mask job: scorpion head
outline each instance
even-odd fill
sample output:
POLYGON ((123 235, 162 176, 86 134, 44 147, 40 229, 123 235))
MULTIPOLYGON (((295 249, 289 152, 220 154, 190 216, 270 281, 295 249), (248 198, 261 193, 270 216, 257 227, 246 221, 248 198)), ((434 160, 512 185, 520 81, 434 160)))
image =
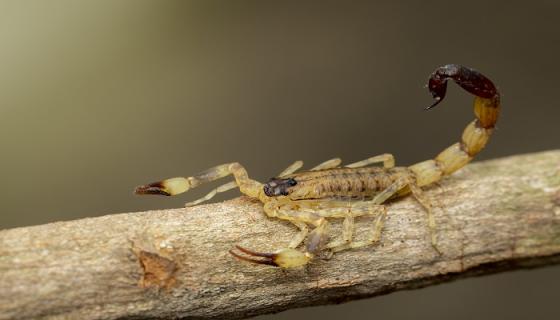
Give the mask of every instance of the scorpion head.
POLYGON ((273 178, 264 185, 264 192, 267 196, 271 197, 278 196, 285 196, 289 194, 288 189, 296 185, 297 181, 292 178, 273 178))

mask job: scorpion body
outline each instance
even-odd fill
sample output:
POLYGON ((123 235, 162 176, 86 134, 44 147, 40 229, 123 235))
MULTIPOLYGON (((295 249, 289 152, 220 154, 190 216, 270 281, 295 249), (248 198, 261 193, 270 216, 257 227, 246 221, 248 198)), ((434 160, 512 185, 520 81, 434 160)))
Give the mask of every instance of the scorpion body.
POLYGON ((374 195, 387 188, 392 184, 400 177, 410 172, 402 167, 392 168, 366 167, 364 168, 337 168, 297 173, 286 176, 284 180, 274 179, 264 185, 265 193, 269 196, 273 196, 282 195, 286 196, 291 200, 318 199, 361 200, 372 198, 374 195))
POLYGON ((142 194, 176 195, 200 185, 232 174, 235 180, 213 190, 204 197, 186 205, 194 205, 210 199, 216 194, 238 187, 242 193, 261 201, 268 216, 289 221, 299 228, 299 232, 286 247, 273 253, 263 253, 236 246, 238 252, 231 250, 231 254, 240 259, 256 263, 288 268, 305 265, 323 250, 334 252, 371 245, 379 241, 386 212, 385 201, 411 194, 426 209, 432 246, 437 250, 436 225, 432 210, 431 202, 424 194, 421 187, 430 185, 461 168, 474 158, 486 145, 497 121, 500 107, 500 95, 492 82, 478 71, 459 65, 445 65, 435 70, 429 78, 428 87, 434 99, 434 103, 426 109, 431 109, 445 98, 448 79, 453 80, 464 89, 475 96, 474 109, 476 119, 466 127, 459 142, 452 145, 433 158, 407 167, 395 167, 394 157, 390 154, 383 154, 341 167, 341 160, 337 158, 329 160, 305 172, 298 172, 304 163, 297 161, 265 185, 249 178, 246 170, 238 163, 220 165, 194 176, 173 178, 137 187, 135 193, 142 194), (361 216, 375 217, 370 236, 367 240, 353 241, 354 219, 361 216), (329 220, 335 218, 343 219, 342 238, 328 242, 328 230, 329 220), (307 237, 307 241, 303 251, 296 250, 307 237), (382 167, 369 165, 383 163, 382 167))

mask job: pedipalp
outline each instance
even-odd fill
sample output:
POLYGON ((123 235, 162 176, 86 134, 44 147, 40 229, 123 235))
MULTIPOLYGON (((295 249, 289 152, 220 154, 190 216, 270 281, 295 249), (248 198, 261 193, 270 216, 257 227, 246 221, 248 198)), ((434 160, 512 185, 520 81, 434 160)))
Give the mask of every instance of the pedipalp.
POLYGON ((242 247, 238 245, 234 247, 249 257, 236 253, 233 249, 228 252, 239 259, 249 262, 259 264, 269 265, 284 268, 290 268, 303 266, 307 264, 311 258, 311 257, 297 250, 288 248, 281 249, 273 253, 265 253, 253 251, 242 247))

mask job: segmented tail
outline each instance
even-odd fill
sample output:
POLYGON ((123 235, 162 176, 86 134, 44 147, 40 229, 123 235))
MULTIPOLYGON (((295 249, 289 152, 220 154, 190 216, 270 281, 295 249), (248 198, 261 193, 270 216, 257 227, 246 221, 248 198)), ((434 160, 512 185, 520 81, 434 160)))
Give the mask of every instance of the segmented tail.
POLYGON ((433 72, 429 79, 428 87, 435 101, 432 105, 425 109, 431 109, 440 103, 445 97, 447 86, 447 81, 451 79, 468 92, 475 95, 474 108, 476 119, 467 126, 462 135, 461 141, 452 145, 440 153, 432 160, 420 162, 409 167, 416 175, 418 185, 423 186, 433 183, 463 167, 469 162, 483 149, 490 137, 499 116, 500 104, 500 95, 492 81, 477 71, 460 65, 451 64, 440 67, 433 72))

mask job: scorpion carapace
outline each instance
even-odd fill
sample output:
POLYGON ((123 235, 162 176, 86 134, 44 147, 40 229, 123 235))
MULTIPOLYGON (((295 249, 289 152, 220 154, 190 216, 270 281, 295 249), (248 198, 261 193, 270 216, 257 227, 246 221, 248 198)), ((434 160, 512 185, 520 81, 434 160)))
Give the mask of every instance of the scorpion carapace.
POLYGON ((172 178, 137 187, 135 194, 174 195, 185 192, 204 183, 233 175, 234 181, 221 185, 202 198, 187 204, 195 205, 210 199, 218 193, 238 187, 243 194, 261 201, 268 216, 289 221, 300 230, 287 246, 272 253, 257 252, 239 246, 229 252, 235 257, 250 262, 288 268, 306 265, 323 250, 334 252, 376 244, 380 238, 386 212, 385 201, 410 194, 426 209, 431 244, 438 252, 435 221, 430 200, 424 193, 421 187, 434 183, 464 166, 483 149, 491 135, 499 114, 500 96, 494 84, 485 76, 474 70, 463 66, 451 64, 436 69, 429 78, 428 87, 434 99, 434 103, 426 109, 434 107, 444 99, 448 80, 452 80, 464 89, 475 96, 474 105, 475 120, 466 127, 459 142, 450 146, 434 158, 406 167, 395 167, 394 157, 390 154, 383 154, 343 166, 338 158, 329 160, 307 171, 298 171, 304 163, 297 161, 267 183, 263 184, 249 178, 246 169, 237 162, 217 166, 191 177, 172 178), (367 240, 353 240, 354 219, 361 216, 375 217, 367 240), (342 237, 329 241, 328 231, 329 219, 343 219, 342 237), (303 250, 296 249, 307 239, 303 250), (383 167, 370 165, 381 162, 383 167))

